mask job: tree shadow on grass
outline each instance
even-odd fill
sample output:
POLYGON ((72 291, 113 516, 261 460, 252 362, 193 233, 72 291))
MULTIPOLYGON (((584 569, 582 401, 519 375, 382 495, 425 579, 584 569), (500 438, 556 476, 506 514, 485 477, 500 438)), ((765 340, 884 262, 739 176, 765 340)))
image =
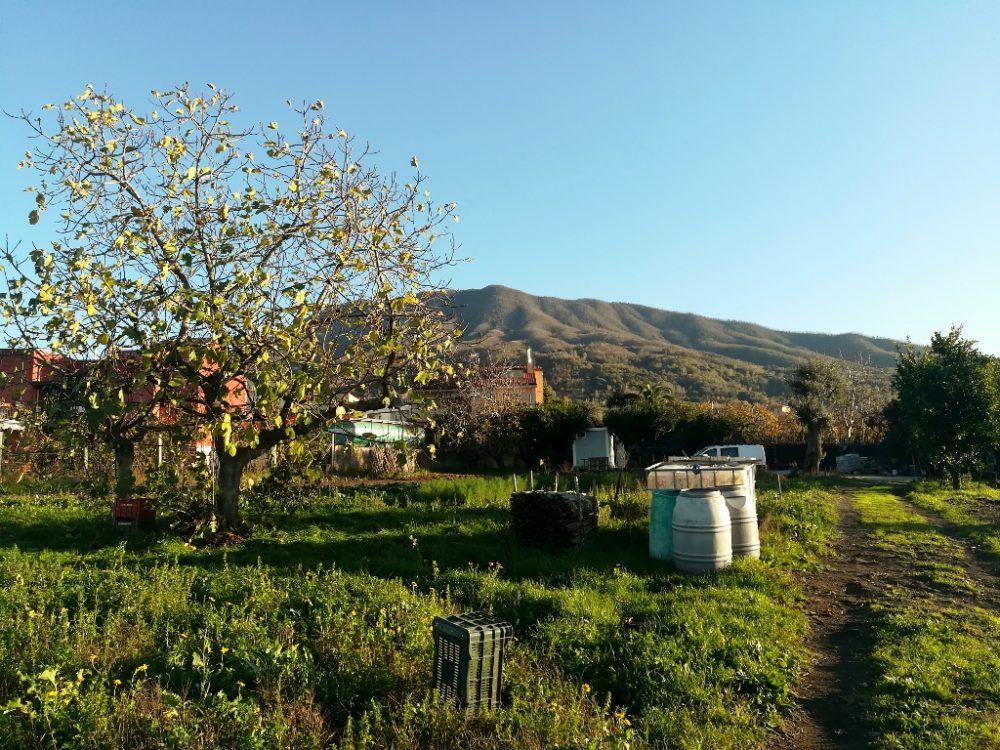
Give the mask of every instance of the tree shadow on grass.
POLYGON ((21 551, 32 552, 47 551, 86 554, 109 548, 117 547, 124 543, 131 552, 145 551, 154 545, 158 537, 156 530, 120 530, 115 527, 110 517, 80 516, 72 518, 54 517, 28 521, 6 518, 0 520, 0 549, 16 547, 21 551))
MULTIPOLYGON (((618 564, 635 573, 663 572, 665 565, 649 560, 645 525, 616 523, 600 527, 595 537, 579 547, 541 548, 519 546, 511 535, 509 510, 501 507, 434 506, 413 503, 379 508, 328 506, 313 510, 262 517, 250 539, 233 547, 180 553, 179 563, 211 570, 232 566, 267 565, 282 574, 321 566, 389 578, 426 579, 436 570, 487 569, 492 562, 501 564, 505 579, 535 579, 556 584, 570 580, 579 569, 609 570, 618 564)), ((65 509, 48 509, 0 519, 0 549, 13 547, 30 552, 48 551, 86 555, 125 544, 128 552, 141 555, 156 548, 163 538, 163 530, 121 532, 106 516, 65 509)))
POLYGON ((437 523, 422 513, 388 514, 368 511, 344 514, 334 526, 300 525, 290 535, 285 526, 232 548, 207 550, 179 556, 180 563, 214 570, 226 565, 251 566, 259 563, 284 573, 321 566, 386 578, 426 579, 436 570, 475 569, 484 570, 499 562, 504 578, 512 580, 534 579, 551 583, 568 580, 580 569, 608 570, 619 564, 634 572, 660 571, 663 567, 648 558, 645 528, 634 526, 601 527, 595 537, 578 547, 548 549, 520 546, 513 539, 508 520, 509 514, 491 509, 466 509, 456 521, 438 517, 437 523))
MULTIPOLYGON (((596 535, 582 546, 561 548, 540 548, 517 545, 511 532, 509 510, 503 507, 435 506, 419 503, 381 507, 326 505, 310 510, 259 517, 252 537, 234 547, 182 552, 176 557, 180 564, 214 571, 228 566, 266 566, 281 574, 293 574, 299 569, 333 568, 387 578, 428 581, 436 571, 486 569, 498 563, 506 580, 535 580, 551 585, 568 585, 580 570, 608 571, 618 565, 638 575, 673 573, 671 565, 649 560, 646 525, 603 520, 596 535)), ((125 544, 129 553, 142 555, 156 549, 164 537, 163 530, 119 532, 107 516, 77 510, 49 509, 0 519, 0 548, 15 546, 29 552, 51 551, 87 555, 125 544)), ((160 554, 144 556, 138 564, 162 563, 160 554)))

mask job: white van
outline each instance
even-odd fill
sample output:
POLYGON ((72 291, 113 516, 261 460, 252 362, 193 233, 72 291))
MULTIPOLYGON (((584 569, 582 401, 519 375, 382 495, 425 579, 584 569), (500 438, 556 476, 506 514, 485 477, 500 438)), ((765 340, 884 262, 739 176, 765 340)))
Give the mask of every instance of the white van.
POLYGON ((766 464, 765 451, 763 445, 757 444, 735 444, 731 445, 715 445, 704 448, 695 453, 693 457, 726 458, 753 459, 762 466, 766 464))

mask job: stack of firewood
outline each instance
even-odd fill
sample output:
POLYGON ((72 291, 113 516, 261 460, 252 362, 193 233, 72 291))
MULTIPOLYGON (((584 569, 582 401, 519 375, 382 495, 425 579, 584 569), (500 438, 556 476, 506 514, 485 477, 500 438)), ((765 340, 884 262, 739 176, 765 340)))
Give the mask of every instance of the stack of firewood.
POLYGON ((580 544, 597 531, 598 505, 596 498, 579 492, 524 491, 511 494, 512 527, 515 538, 521 544, 536 546, 567 546, 580 544))

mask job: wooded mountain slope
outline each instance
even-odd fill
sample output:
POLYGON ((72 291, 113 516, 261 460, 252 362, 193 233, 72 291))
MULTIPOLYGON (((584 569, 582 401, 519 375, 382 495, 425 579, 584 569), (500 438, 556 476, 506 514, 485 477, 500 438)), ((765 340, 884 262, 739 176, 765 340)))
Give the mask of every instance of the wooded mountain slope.
POLYGON ((646 383, 685 400, 782 398, 786 370, 816 355, 854 359, 861 357, 880 368, 894 368, 897 341, 850 333, 838 335, 782 332, 745 322, 725 321, 626 303, 611 303, 592 299, 570 300, 535 296, 495 284, 481 289, 452 291, 452 311, 465 328, 464 344, 477 351, 522 362, 527 346, 531 348, 548 381, 560 395, 601 398, 617 390, 636 390, 646 383))

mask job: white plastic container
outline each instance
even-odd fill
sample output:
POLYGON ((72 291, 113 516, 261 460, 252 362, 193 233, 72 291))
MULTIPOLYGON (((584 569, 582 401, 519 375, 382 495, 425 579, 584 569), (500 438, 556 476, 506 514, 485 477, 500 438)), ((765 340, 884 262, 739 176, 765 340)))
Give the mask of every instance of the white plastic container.
POLYGON ((676 567, 683 572, 706 573, 717 571, 731 564, 733 555, 732 544, 732 528, 729 511, 724 496, 716 489, 685 489, 679 493, 672 520, 673 536, 673 557, 676 567))
POLYGON ((732 550, 733 558, 750 557, 760 559, 760 541, 755 498, 754 493, 751 488, 739 485, 734 485, 720 488, 729 511, 731 523, 732 550))

